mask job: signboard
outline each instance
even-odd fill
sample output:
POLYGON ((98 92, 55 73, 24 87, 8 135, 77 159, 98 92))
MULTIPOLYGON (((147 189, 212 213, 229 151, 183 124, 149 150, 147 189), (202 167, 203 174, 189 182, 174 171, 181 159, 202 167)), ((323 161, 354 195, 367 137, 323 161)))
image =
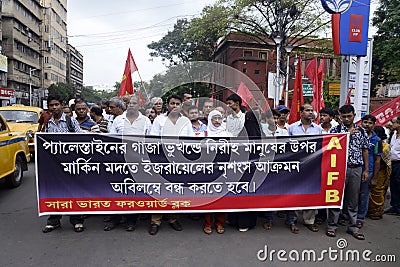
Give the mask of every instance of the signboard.
POLYGON ((303 91, 303 96, 306 97, 312 97, 313 95, 313 85, 311 84, 304 84, 302 85, 303 91))
MULTIPOLYGON (((337 1, 336 5, 344 7, 342 9, 338 9, 338 11, 332 15, 332 35, 334 51, 334 55, 343 55, 366 56, 367 52, 368 34, 369 23, 370 3, 371 0, 346 1, 343 0, 337 1)), ((334 0, 322 0, 323 7, 329 12, 333 14, 327 8, 327 3, 324 6, 324 2, 335 2, 334 0)))
POLYGON ((361 72, 357 74, 357 56, 349 56, 348 79, 348 90, 357 88, 356 84, 357 76, 358 74, 362 85, 362 95, 361 102, 357 106, 354 102, 354 96, 355 90, 353 90, 351 98, 351 104, 355 106, 356 110, 356 114, 362 117, 369 113, 370 92, 370 88, 372 61, 372 39, 370 39, 368 43, 368 48, 366 57, 360 57, 361 67, 361 72))
POLYGON ((346 175, 348 134, 309 135, 305 136, 270 137, 259 140, 240 138, 195 138, 127 136, 104 134, 37 133, 35 137, 36 149, 36 178, 39 215, 56 214, 96 214, 146 213, 213 212, 317 208, 341 208, 344 185, 346 175))
POLYGON ((340 96, 340 83, 330 83, 328 89, 329 87, 329 95, 334 96, 340 96))
POLYGON ((388 91, 387 96, 390 97, 395 97, 400 96, 400 83, 392 83, 388 84, 388 91))
POLYGON ((16 92, 12 89, 4 88, 0 88, 0 97, 12 97, 14 96, 14 92, 16 92))

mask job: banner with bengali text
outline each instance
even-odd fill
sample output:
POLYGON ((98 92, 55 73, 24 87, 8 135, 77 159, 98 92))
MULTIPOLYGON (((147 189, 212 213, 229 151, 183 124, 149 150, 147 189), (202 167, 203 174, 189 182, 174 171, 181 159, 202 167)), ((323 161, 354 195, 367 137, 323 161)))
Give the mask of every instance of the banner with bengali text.
POLYGON ((39 215, 60 214, 105 214, 150 213, 211 212, 250 211, 314 208, 339 208, 342 204, 347 159, 348 134, 333 134, 310 136, 269 137, 260 139, 236 138, 195 138, 127 136, 106 134, 67 134, 36 133, 36 178, 39 215))

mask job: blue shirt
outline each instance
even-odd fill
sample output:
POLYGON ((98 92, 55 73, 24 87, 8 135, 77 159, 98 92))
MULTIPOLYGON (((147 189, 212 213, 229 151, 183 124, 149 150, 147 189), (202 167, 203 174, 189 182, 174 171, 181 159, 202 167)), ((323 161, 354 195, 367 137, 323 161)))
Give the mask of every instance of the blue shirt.
POLYGON ((307 129, 305 129, 301 121, 302 120, 299 121, 294 123, 289 126, 288 131, 288 132, 290 136, 295 135, 321 135, 322 133, 322 128, 318 125, 314 123, 311 123, 307 129))
POLYGON ((369 160, 369 172, 372 173, 374 172, 374 168, 375 156, 380 156, 383 154, 382 151, 382 145, 380 144, 381 140, 376 134, 373 130, 372 132, 372 136, 368 138, 369 144, 368 152, 369 160))

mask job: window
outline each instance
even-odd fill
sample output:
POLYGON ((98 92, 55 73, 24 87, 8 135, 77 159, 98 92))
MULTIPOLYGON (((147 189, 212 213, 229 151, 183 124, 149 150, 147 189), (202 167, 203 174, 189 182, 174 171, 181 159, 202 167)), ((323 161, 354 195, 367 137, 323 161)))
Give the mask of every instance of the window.
POLYGON ((247 71, 247 69, 245 68, 243 68, 243 73, 246 73, 247 71))
POLYGON ((260 70, 257 70, 257 68, 254 72, 254 74, 258 75, 259 73, 260 75, 260 70))
POLYGON ((267 58, 267 53, 265 52, 259 52, 259 58, 266 60, 267 58))
POLYGON ((244 57, 252 57, 252 51, 244 51, 244 57))

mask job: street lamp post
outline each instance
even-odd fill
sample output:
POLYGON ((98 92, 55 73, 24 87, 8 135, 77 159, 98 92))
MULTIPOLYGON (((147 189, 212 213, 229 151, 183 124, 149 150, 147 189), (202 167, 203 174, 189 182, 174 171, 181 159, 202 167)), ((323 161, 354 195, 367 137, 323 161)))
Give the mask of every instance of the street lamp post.
POLYGON ((285 106, 289 107, 288 106, 289 92, 289 70, 290 54, 294 47, 292 45, 288 45, 285 47, 285 51, 286 51, 288 55, 287 56, 287 60, 286 77, 286 82, 285 80, 286 85, 285 98, 285 106))
POLYGON ((280 80, 280 51, 281 43, 283 39, 281 36, 278 35, 273 38, 277 46, 277 56, 276 75, 276 83, 274 97, 274 107, 278 105, 279 104, 279 100, 280 80))
POLYGON ((38 69, 33 69, 29 68, 29 103, 31 107, 32 105, 32 72, 37 70, 38 69))

